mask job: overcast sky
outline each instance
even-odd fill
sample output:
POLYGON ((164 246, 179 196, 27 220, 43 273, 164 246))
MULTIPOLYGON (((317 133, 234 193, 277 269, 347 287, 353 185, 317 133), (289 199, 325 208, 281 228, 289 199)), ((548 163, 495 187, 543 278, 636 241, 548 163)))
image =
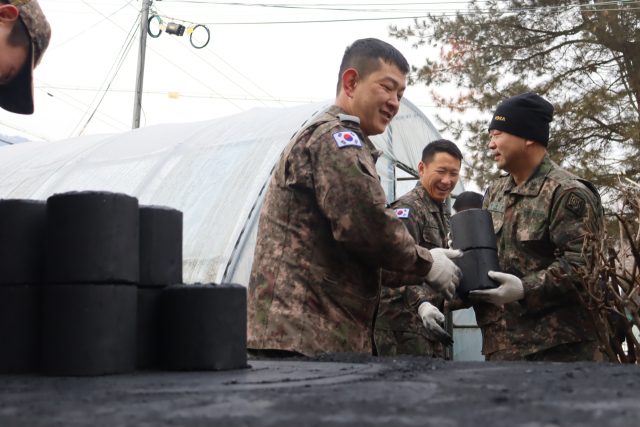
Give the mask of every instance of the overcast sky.
MULTIPOLYGON (((450 11, 467 7, 465 1, 444 3, 440 0, 410 0, 399 2, 388 0, 349 0, 341 3, 336 0, 295 0, 286 3, 287 7, 232 6, 206 0, 161 0, 152 5, 158 13, 174 18, 208 24, 212 39, 206 48, 197 50, 190 45, 188 36, 178 37, 164 33, 158 38, 148 38, 144 85, 142 126, 160 123, 197 121, 220 117, 259 107, 281 108, 334 97, 339 64, 346 46, 358 38, 375 37, 387 41, 402 51, 412 65, 422 65, 427 57, 435 57, 439 49, 429 48, 412 49, 409 43, 388 37, 388 25, 408 26, 413 19, 389 19, 400 17, 424 16, 426 11, 450 11), (306 21, 333 21, 370 18, 385 19, 365 21, 252 25, 239 23, 306 21), (356 11, 311 9, 325 4, 334 9, 359 9, 356 11), (168 92, 178 92, 179 99, 169 99, 168 92)), ((112 69, 138 16, 141 0, 39 0, 53 30, 51 45, 35 73, 36 110, 33 116, 20 116, 0 110, 0 134, 24 136, 32 140, 60 140, 79 134, 96 106, 113 74, 112 69)), ((95 115, 85 129, 85 135, 122 132, 131 129, 139 40, 139 29, 118 73, 95 115)), ((420 107, 430 119, 436 114, 426 87, 414 86, 407 89, 405 96, 420 107)), ((238 0, 249 5, 251 0, 238 0)), ((285 4, 283 0, 269 4, 285 4)), ((201 28, 195 33, 202 37, 201 28)))

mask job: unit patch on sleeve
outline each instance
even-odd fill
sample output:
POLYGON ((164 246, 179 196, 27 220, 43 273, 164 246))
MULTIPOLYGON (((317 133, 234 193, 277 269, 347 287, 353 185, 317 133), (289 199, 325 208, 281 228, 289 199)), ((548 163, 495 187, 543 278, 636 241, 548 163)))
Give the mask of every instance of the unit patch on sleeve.
POLYGON ((578 216, 582 215, 585 205, 585 200, 576 194, 572 192, 568 197, 564 206, 578 216))
POLYGON ((341 131, 335 133, 332 135, 336 143, 339 148, 343 148, 347 146, 352 146, 361 147, 363 146, 358 135, 352 131, 341 131))
POLYGON ((410 208, 400 208, 394 210, 398 217, 399 218, 409 218, 410 208))

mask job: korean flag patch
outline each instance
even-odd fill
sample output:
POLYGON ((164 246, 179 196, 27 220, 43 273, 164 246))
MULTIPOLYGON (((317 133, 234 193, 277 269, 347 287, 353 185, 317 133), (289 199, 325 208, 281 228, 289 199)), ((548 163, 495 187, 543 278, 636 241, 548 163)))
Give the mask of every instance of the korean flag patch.
POLYGON ((409 218, 410 208, 399 208, 401 209, 396 209, 394 210, 398 217, 399 218, 409 218))
POLYGON ((332 135, 336 143, 339 148, 343 148, 347 146, 352 146, 361 147, 363 146, 358 135, 352 131, 340 131, 332 135))

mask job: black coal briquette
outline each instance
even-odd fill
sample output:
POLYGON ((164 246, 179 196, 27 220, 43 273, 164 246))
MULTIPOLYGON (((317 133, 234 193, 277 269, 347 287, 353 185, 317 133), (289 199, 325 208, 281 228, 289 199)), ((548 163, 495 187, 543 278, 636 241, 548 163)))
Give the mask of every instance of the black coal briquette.
POLYGON ((80 285, 47 285, 42 287, 42 333, 41 372, 46 375, 65 376, 91 376, 132 372, 135 368, 136 358, 136 319, 137 287, 128 285, 84 284, 80 285))
POLYGON ((451 229, 453 244, 453 248, 465 251, 469 249, 489 248, 497 250, 497 246, 496 241, 491 213, 486 210, 478 209, 470 209, 455 214, 451 218, 451 229))
POLYGON ((137 361, 136 365, 138 370, 151 369, 158 369, 161 367, 160 360, 160 327, 159 302, 161 293, 164 286, 138 286, 137 313, 137 361))
POLYGON ((30 373, 38 370, 40 334, 40 286, 17 284, 19 285, 0 285, 0 373, 30 373))
POLYGON ((73 192, 54 195, 47 200, 47 237, 45 267, 46 282, 67 284, 78 283, 137 283, 139 279, 139 209, 137 199, 124 194, 87 191, 85 192, 73 192))
POLYGON ((165 368, 172 370, 222 370, 247 368, 247 323, 246 288, 240 285, 226 284, 219 285, 211 284, 197 284, 195 285, 173 285, 165 288, 161 296, 161 330, 162 354, 165 368))
POLYGON ((496 251, 492 249, 473 249, 465 251, 463 257, 454 259, 454 263, 462 270, 463 277, 457 289, 457 294, 465 299, 470 291, 475 290, 495 288, 501 284, 488 277, 488 271, 500 271, 499 259, 496 251))
POLYGON ((166 285, 182 283, 182 247, 183 215, 181 211, 167 207, 155 206, 140 206, 140 284, 166 285))
POLYGON ((6 284, 29 283, 37 283, 42 281, 44 273, 44 242, 46 219, 46 205, 44 201, 12 199, 0 200, 0 283, 6 284))

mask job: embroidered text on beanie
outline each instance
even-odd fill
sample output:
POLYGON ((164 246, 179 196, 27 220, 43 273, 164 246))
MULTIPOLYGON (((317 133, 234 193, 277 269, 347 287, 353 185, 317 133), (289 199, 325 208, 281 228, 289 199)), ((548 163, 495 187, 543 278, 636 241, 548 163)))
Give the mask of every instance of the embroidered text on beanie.
POLYGON ((528 92, 528 93, 517 95, 502 102, 497 108, 489 126, 489 130, 494 129, 500 130, 517 136, 535 141, 547 147, 549 138, 549 123, 552 121, 554 108, 553 105, 535 93, 528 92))

